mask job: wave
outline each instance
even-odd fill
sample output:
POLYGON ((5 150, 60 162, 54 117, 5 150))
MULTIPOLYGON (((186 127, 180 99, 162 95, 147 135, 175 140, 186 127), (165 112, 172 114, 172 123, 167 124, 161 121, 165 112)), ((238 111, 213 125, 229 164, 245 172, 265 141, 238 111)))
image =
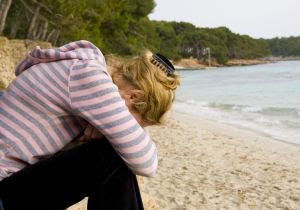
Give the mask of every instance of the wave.
POLYGON ((300 116, 300 109, 294 108, 273 107, 269 107, 251 106, 234 104, 230 104, 211 102, 212 103, 206 102, 200 102, 193 100, 188 100, 186 101, 179 101, 177 102, 185 103, 189 105, 193 105, 204 108, 205 107, 222 110, 223 111, 234 111, 248 113, 257 113, 265 115, 276 116, 288 116, 286 115, 293 116, 300 116))
POLYGON ((300 110, 295 108, 264 107, 256 106, 250 106, 233 104, 219 103, 199 102, 201 101, 189 100, 185 101, 181 100, 176 100, 173 108, 177 111, 197 116, 198 115, 207 119, 218 121, 222 123, 226 123, 249 129, 254 130, 272 137, 285 141, 293 143, 300 144, 299 140, 300 136, 299 129, 300 131, 300 110))

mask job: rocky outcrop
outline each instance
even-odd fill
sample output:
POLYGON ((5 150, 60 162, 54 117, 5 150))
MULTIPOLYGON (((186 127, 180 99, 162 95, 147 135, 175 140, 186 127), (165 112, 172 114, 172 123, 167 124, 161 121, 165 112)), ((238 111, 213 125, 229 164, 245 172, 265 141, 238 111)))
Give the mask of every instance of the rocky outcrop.
POLYGON ((253 65, 264 64, 269 63, 269 61, 257 59, 231 59, 233 60, 229 60, 226 64, 226 66, 240 66, 253 65))
POLYGON ((50 43, 44 42, 35 41, 27 40, 9 40, 5 37, 0 37, 0 90, 2 90, 6 88, 15 77, 14 73, 15 71, 16 65, 25 57, 28 52, 32 50, 35 46, 41 46, 41 48, 50 48, 52 47, 50 43))
POLYGON ((223 65, 218 64, 215 59, 211 59, 211 65, 209 66, 208 62, 201 60, 199 60, 195 58, 184 58, 173 62, 174 65, 176 69, 209 69, 211 67, 219 67, 223 65))
POLYGON ((240 66, 253 65, 269 63, 272 61, 267 58, 265 59, 233 59, 229 60, 226 64, 222 65, 217 63, 215 59, 212 59, 211 66, 208 65, 207 62, 204 62, 200 60, 193 58, 189 58, 185 59, 181 59, 177 61, 174 62, 175 66, 175 68, 180 69, 210 69, 210 67, 214 67, 233 66, 240 66))
POLYGON ((206 67, 208 65, 206 65, 202 63, 198 60, 193 58, 188 58, 190 59, 181 59, 177 61, 174 61, 175 68, 182 69, 180 68, 189 69, 201 69, 206 67))

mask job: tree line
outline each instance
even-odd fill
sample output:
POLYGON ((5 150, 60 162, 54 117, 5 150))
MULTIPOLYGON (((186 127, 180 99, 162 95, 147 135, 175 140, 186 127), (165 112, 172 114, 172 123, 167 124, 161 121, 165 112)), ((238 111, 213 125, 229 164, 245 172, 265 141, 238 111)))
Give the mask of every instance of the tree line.
POLYGON ((277 38, 275 38, 267 40, 266 41, 268 44, 272 55, 276 56, 291 57, 296 56, 300 56, 300 36, 296 37, 292 36, 291 37, 277 38))
POLYGON ((160 52, 168 57, 172 59, 177 59, 191 57, 201 60, 207 60, 208 48, 212 57, 220 63, 226 63, 228 59, 249 59, 265 57, 272 54, 288 56, 299 55, 300 44, 299 43, 300 38, 289 38, 265 40, 252 38, 246 35, 241 35, 231 32, 227 27, 211 28, 199 28, 190 23, 182 22, 151 21, 148 16, 156 6, 154 0, 43 0, 0 0, 0 33, 10 38, 39 40, 51 42, 54 46, 58 46, 74 40, 85 39, 91 41, 96 45, 106 54, 115 53, 123 56, 135 54, 146 48, 156 52, 160 52))

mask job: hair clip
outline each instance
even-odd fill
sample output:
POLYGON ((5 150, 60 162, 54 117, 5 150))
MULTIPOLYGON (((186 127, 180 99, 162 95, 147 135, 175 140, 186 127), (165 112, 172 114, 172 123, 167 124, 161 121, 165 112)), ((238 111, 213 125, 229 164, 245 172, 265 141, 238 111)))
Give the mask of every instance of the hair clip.
POLYGON ((152 63, 160 68, 165 71, 166 71, 166 72, 168 76, 172 75, 175 71, 175 69, 171 62, 165 57, 162 55, 158 53, 157 54, 153 54, 152 56, 151 63, 152 63))

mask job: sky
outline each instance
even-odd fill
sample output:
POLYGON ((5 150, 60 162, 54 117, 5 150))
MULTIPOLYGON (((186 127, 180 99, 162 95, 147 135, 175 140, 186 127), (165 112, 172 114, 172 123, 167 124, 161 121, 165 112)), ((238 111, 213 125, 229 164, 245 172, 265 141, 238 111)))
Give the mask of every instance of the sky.
POLYGON ((268 38, 294 36, 300 36, 300 0, 155 0, 157 6, 149 17, 152 20, 181 21, 193 23, 195 26, 212 28, 222 26, 226 26, 232 31, 236 33, 249 35, 255 38, 268 38))

